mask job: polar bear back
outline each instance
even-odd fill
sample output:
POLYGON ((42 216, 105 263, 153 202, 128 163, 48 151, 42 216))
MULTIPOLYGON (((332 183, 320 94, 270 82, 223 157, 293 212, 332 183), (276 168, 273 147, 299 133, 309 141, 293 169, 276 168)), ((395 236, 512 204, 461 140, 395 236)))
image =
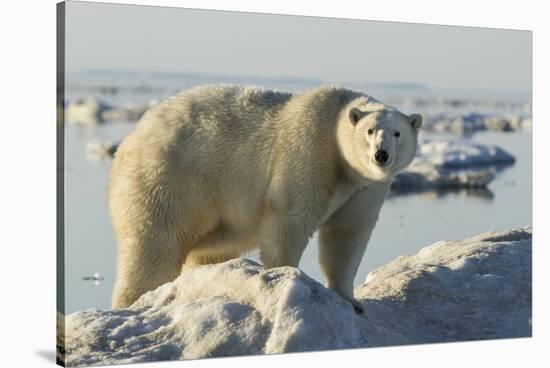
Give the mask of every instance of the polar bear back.
MULTIPOLYGON (((334 130, 339 112, 347 103, 358 96, 357 92, 335 87, 323 87, 300 94, 294 94, 255 87, 207 85, 191 89, 161 102, 145 113, 135 130, 122 143, 120 151, 132 151, 132 155, 138 155, 143 164, 157 160, 186 165, 185 175, 206 171, 210 181, 215 171, 234 169, 250 171, 284 163, 291 155, 305 156, 296 161, 306 166, 310 164, 307 157, 313 157, 312 151, 319 150, 326 153, 330 145, 335 149, 334 130), (134 145, 133 149, 124 149, 134 145)), ((324 158, 316 155, 315 160, 324 158)), ((261 170, 255 173, 261 175, 261 170)))
POLYGON ((187 124, 192 129, 201 129, 209 133, 218 132, 224 135, 224 139, 243 134, 249 134, 258 130, 279 111, 282 106, 292 98, 292 93, 274 91, 258 87, 252 87, 208 85, 190 89, 168 99, 149 110, 142 120, 142 124, 157 124, 168 123, 180 128, 187 124))
POLYGON ((233 207, 237 212, 242 205, 242 213, 254 213, 245 206, 263 206, 269 185, 279 190, 281 186, 297 188, 288 193, 290 202, 298 199, 306 188, 328 191, 336 179, 339 158, 335 132, 340 112, 351 101, 363 95, 343 88, 325 86, 298 94, 294 94, 255 87, 225 86, 203 86, 188 90, 154 106, 144 115, 134 131, 126 137, 120 146, 111 171, 120 178, 111 185, 110 192, 133 190, 142 192, 163 191, 193 193, 204 193, 205 205, 233 207))

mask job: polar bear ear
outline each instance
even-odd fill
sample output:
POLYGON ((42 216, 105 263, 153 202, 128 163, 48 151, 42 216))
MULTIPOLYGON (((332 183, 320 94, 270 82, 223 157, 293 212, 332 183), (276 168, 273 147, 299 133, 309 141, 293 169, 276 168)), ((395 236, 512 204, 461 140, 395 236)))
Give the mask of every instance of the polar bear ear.
POLYGON ((354 124, 355 125, 366 113, 362 111, 355 107, 354 107, 349 110, 349 118, 353 125, 354 124))
POLYGON ((415 131, 417 131, 421 128, 423 119, 421 115, 417 114, 412 114, 409 116, 409 120, 412 127, 415 131))

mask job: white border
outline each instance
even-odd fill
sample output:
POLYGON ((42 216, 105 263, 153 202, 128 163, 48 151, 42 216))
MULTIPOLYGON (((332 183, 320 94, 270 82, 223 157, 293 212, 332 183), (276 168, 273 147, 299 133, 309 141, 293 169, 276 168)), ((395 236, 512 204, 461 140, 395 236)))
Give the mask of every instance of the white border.
MULTIPOLYGON (((2 307, 0 315, 4 366, 17 367, 39 367, 52 365, 55 340, 55 37, 55 0, 50 0, 2 2, 0 23, 2 39, 1 49, 0 89, 3 93, 1 131, 2 175, 0 193, 3 218, 0 244, 2 307)), ((548 360, 544 349, 549 340, 548 298, 544 280, 548 280, 548 227, 545 223, 544 203, 548 203, 548 169, 543 166, 548 153, 550 94, 548 90, 550 61, 548 54, 548 20, 544 1, 502 1, 458 0, 454 2, 437 0, 314 1, 284 0, 257 1, 235 0, 144 0, 120 1, 114 3, 142 4, 210 9, 397 21, 534 30, 534 187, 535 271, 534 338, 528 339, 430 345, 316 353, 288 354, 269 357, 244 357, 168 363, 150 363, 146 367, 223 367, 338 366, 349 364, 355 366, 386 366, 459 367, 478 366, 517 367, 548 360)))

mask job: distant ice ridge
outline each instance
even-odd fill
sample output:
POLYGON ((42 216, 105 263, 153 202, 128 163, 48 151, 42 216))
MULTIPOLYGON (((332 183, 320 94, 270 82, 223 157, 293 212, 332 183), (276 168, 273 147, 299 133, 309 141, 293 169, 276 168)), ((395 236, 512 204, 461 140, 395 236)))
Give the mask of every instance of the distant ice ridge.
POLYGON ((392 190, 396 192, 419 191, 440 188, 485 188, 495 177, 498 170, 515 162, 515 158, 510 154, 501 148, 493 145, 485 145, 474 143, 469 140, 459 139, 444 140, 440 139, 426 139, 420 142, 415 160, 404 172, 396 176, 392 184, 392 190))
POLYGON ((441 241, 424 248, 415 255, 401 257, 370 273, 364 284, 355 289, 355 297, 363 303, 365 311, 361 316, 355 313, 350 303, 295 268, 283 267, 267 270, 248 259, 236 259, 220 264, 185 269, 179 278, 144 295, 128 309, 111 311, 89 310, 74 313, 60 320, 60 337, 58 351, 65 354, 67 366, 123 364, 161 360, 173 360, 240 355, 263 354, 334 349, 531 336, 531 227, 513 230, 488 232, 462 241, 441 241))
POLYGON ((508 114, 504 115, 472 113, 441 113, 433 115, 426 115, 424 120, 423 129, 436 132, 446 132, 461 135, 468 135, 480 131, 496 131, 509 132, 524 129, 531 129, 532 123, 531 114, 508 114))
POLYGON ((446 91, 423 91, 432 95, 419 96, 423 92, 418 90, 407 95, 399 94, 397 90, 392 94, 383 93, 379 96, 381 100, 389 104, 402 107, 427 109, 435 109, 443 111, 497 111, 516 112, 526 114, 531 114, 531 108, 530 97, 526 95, 521 97, 520 96, 512 97, 496 93, 475 94, 470 97, 452 97, 446 94, 453 94, 452 90, 446 91))
MULTIPOLYGON (((532 124, 530 103, 510 100, 470 98, 418 97, 390 96, 379 96, 385 103, 410 110, 429 111, 433 109, 443 109, 447 112, 433 113, 424 113, 424 129, 437 132, 447 132, 462 135, 466 135, 485 130, 500 131, 516 131, 522 129, 530 129, 532 124), (476 112, 479 108, 483 111, 497 111, 500 113, 476 112)), ((110 95, 120 90, 120 86, 99 86, 96 95, 72 101, 68 105, 66 111, 67 120, 71 123, 90 124, 122 120, 127 121, 137 121, 146 110, 158 101, 154 100, 147 104, 129 104, 125 106, 114 106, 102 99, 109 99, 110 95)), ((188 88, 196 84, 180 85, 180 88, 188 88)), ((305 85, 306 89, 315 87, 320 84, 305 85)), ((152 87, 144 90, 149 93, 156 90, 152 87)), ((174 89, 171 93, 175 94, 182 89, 174 89)))
POLYGON ((410 106, 442 108, 446 110, 453 109, 467 109, 471 111, 487 108, 494 110, 521 111, 527 112, 531 110, 529 93, 518 93, 510 94, 499 91, 473 91, 446 89, 433 89, 426 85, 417 83, 371 82, 354 80, 350 81, 337 80, 331 81, 308 77, 264 76, 229 75, 180 71, 178 72, 149 72, 126 70, 96 70, 86 70, 68 75, 68 89, 72 92, 78 92, 88 94, 97 94, 105 96, 126 94, 130 95, 157 94, 164 94, 199 85, 217 83, 262 85, 268 88, 275 88, 296 91, 300 91, 317 87, 324 84, 336 84, 371 94, 383 101, 396 106, 410 106))

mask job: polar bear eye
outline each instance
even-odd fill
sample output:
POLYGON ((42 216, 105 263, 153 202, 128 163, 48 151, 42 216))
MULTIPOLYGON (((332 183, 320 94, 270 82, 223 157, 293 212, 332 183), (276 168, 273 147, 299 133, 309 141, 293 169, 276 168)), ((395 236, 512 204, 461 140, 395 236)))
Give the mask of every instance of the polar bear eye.
POLYGON ((400 137, 400 132, 398 131, 397 130, 394 134, 395 137, 400 137))
POLYGON ((367 133, 370 135, 374 134, 373 133, 373 129, 368 129, 367 133))

